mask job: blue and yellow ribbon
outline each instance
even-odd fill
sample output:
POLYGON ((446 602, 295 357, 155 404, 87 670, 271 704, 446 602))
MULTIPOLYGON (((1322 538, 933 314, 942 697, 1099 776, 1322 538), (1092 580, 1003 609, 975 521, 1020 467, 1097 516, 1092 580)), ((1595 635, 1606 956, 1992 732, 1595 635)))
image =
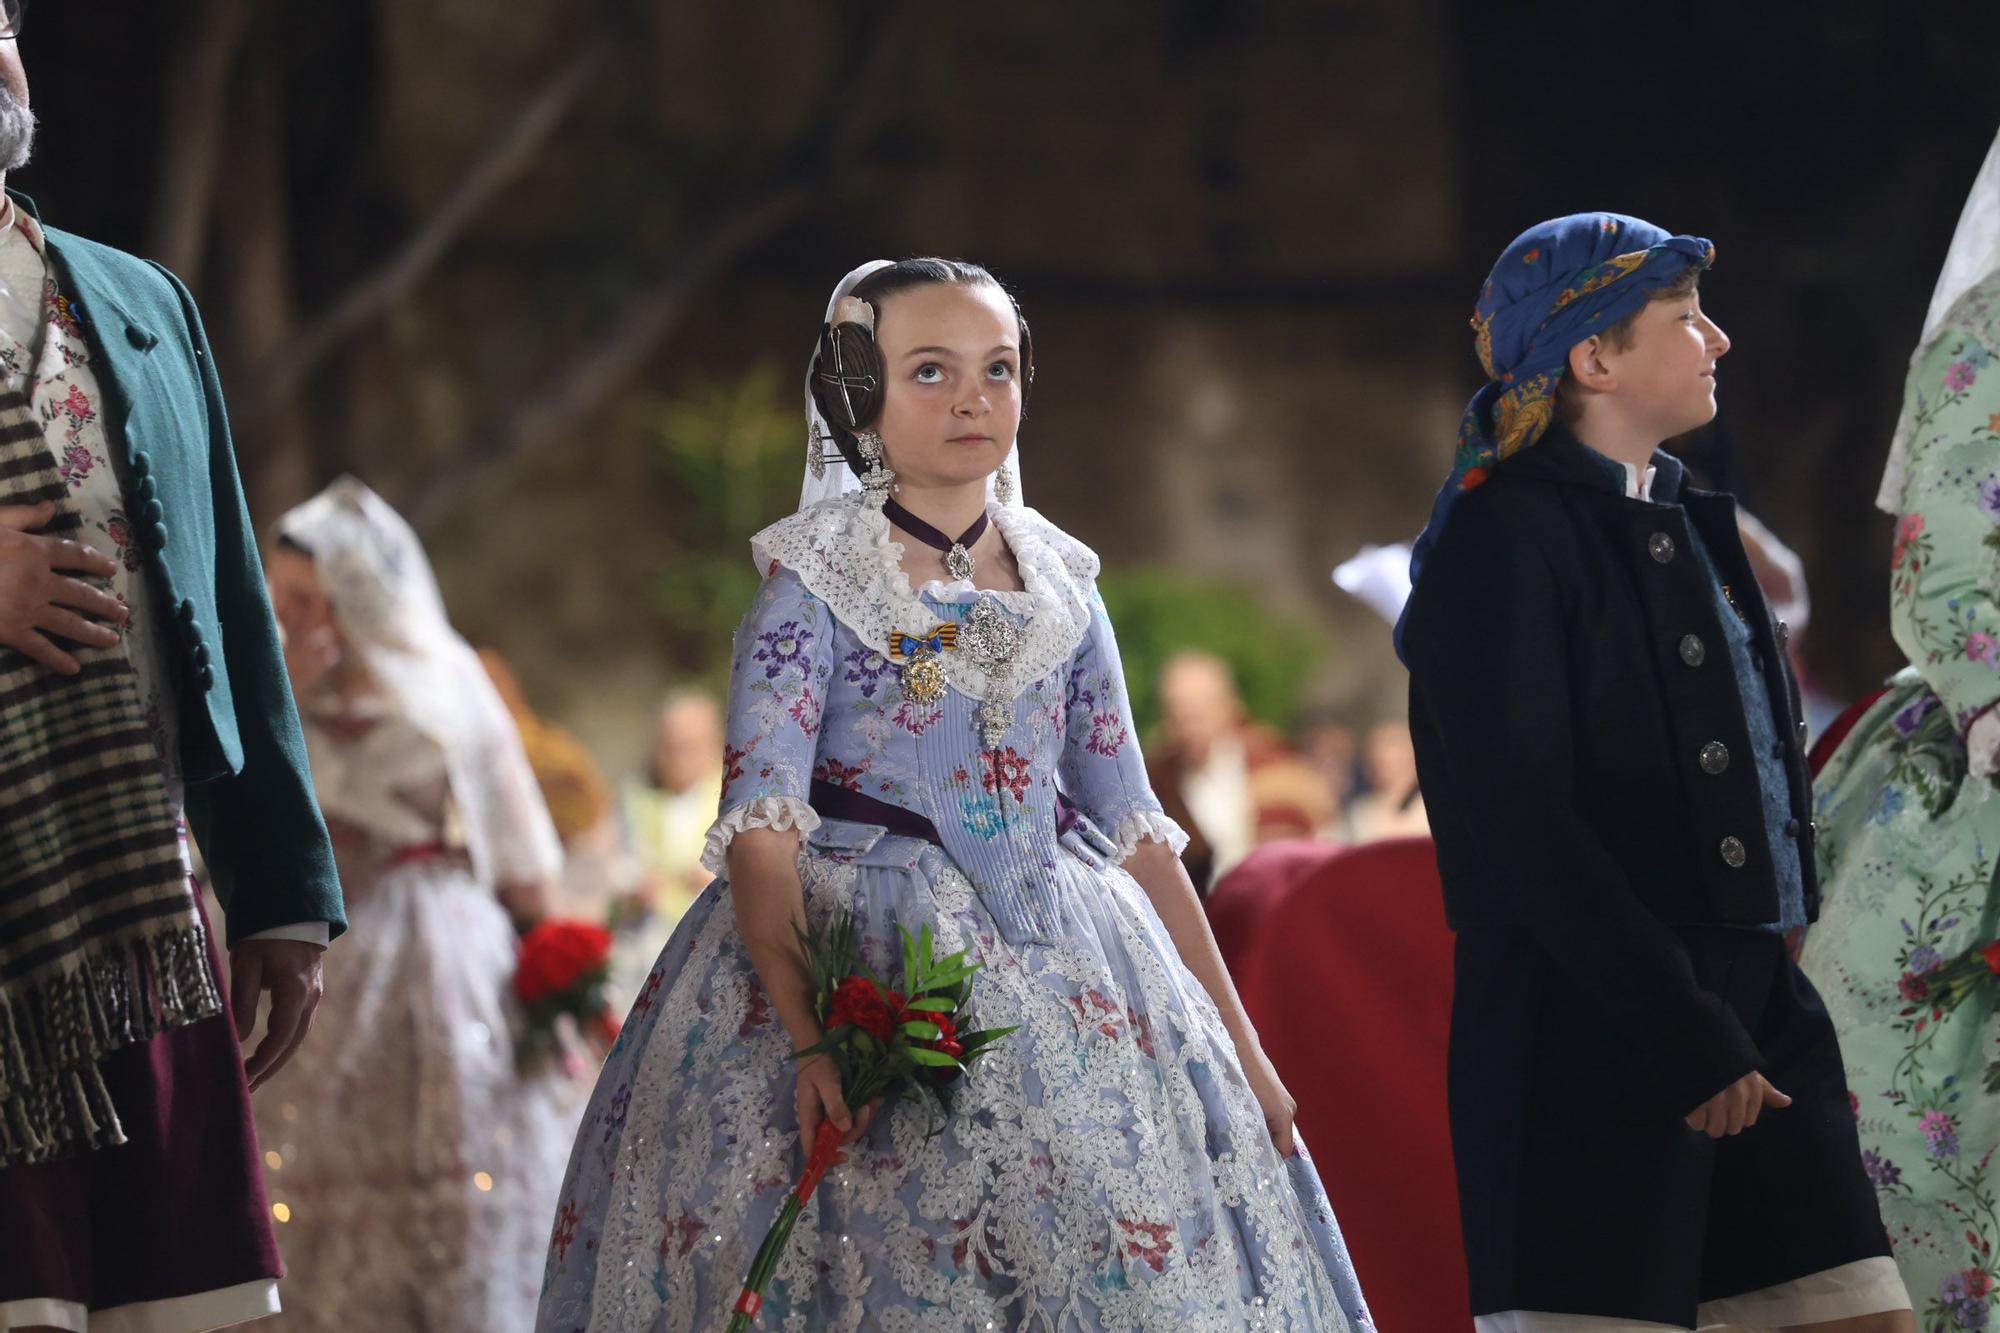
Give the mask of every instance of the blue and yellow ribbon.
POLYGON ((913 660, 921 656, 936 655, 956 648, 958 629, 957 623, 944 623, 935 627, 926 635, 916 635, 894 630, 890 636, 889 655, 894 661, 913 660))

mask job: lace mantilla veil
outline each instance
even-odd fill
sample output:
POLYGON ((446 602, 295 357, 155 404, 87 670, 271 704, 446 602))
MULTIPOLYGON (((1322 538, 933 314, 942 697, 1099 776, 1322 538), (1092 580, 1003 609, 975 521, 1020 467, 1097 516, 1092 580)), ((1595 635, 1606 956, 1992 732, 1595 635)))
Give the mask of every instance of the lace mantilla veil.
POLYGON ((562 849, 513 721, 473 649, 450 625, 433 570, 413 529, 386 501, 357 479, 345 475, 279 519, 275 532, 310 552, 349 650, 357 654, 390 707, 444 750, 451 791, 475 873, 488 884, 549 882, 561 871, 562 849))

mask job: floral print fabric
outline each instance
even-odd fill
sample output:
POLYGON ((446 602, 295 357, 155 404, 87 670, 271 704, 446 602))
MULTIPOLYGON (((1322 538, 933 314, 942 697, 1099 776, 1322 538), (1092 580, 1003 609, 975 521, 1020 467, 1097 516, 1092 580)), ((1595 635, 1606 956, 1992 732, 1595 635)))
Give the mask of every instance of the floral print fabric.
POLYGON ((1906 390, 1909 467, 1891 554, 1892 627, 1911 664, 1855 728, 1816 781, 1823 906, 1802 958, 1838 1026, 1864 1153, 1901 1269, 1926 1332, 1986 1328, 2000 1315, 2000 1215, 1992 1159, 2000 1145, 2000 1033, 1991 981, 1954 1006, 1937 993, 1933 975, 1946 961, 2000 937, 2000 904, 1992 889, 2000 843, 2000 805, 1990 781, 1969 774, 1965 733, 2000 700, 2000 368, 2000 285, 1989 279, 1959 302, 1943 333, 1915 359, 1906 390))
MULTIPOLYGON (((1067 664, 1022 687, 1014 701, 1014 720, 1000 746, 981 746, 974 703, 955 689, 931 703, 904 693, 900 668, 875 646, 861 640, 793 570, 779 565, 765 582, 738 638, 724 759, 724 811, 774 810, 787 802, 807 803, 815 780, 916 811, 932 821, 955 864, 978 887, 1001 928, 1014 940, 1054 937, 1063 931, 1067 908, 1050 888, 1060 853, 1056 795, 1059 788, 1093 826, 1129 849, 1141 830, 1172 829, 1151 789, 1132 732, 1122 671, 1109 621, 1094 591, 1088 593, 1088 627, 1067 664)), ((924 601, 925 627, 962 621, 978 603, 932 597, 924 601)), ((710 868, 720 874, 725 838, 711 838, 710 868)), ((1001 605, 998 613, 1019 626, 1025 616, 1001 605)), ((768 820, 725 819, 732 829, 768 820)))

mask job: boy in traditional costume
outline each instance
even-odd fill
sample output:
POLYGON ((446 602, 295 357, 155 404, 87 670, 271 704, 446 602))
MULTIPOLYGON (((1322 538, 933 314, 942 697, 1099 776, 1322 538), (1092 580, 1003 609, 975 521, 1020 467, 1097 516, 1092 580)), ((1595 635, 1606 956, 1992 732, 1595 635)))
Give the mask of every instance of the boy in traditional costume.
POLYGON ((1454 1144, 1476 1327, 1485 1333, 1723 1327, 1910 1330, 1915 1326, 1861 1162, 1835 1035, 1817 995, 1787 955, 1782 933, 1816 914, 1809 785, 1785 626, 1771 617, 1744 552, 1732 498, 1693 489, 1660 443, 1713 417, 1715 365, 1730 343, 1701 310, 1695 280, 1713 259, 1710 243, 1613 213, 1561 217, 1526 231, 1499 258, 1472 319, 1487 383, 1467 406, 1456 462, 1413 557, 1414 590, 1397 635, 1411 674, 1411 722, 1457 949, 1451 1073, 1454 1144))

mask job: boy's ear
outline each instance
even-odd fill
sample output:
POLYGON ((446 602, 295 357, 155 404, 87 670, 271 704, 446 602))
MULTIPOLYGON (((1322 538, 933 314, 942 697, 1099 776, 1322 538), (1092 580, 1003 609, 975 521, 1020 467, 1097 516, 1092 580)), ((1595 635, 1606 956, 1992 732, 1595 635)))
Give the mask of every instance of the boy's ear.
POLYGON ((1592 336, 1573 346, 1568 353, 1569 376, 1572 381, 1592 390, 1604 391, 1615 388, 1615 375, 1604 359, 1605 348, 1601 336, 1592 336))

